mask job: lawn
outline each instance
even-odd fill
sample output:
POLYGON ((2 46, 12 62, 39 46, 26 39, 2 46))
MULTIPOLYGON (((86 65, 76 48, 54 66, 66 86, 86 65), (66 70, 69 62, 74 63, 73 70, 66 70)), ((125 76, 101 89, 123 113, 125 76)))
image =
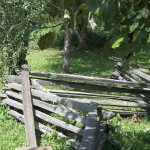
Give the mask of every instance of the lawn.
MULTIPOLYGON (((70 72, 76 74, 85 75, 103 77, 109 77, 113 69, 114 63, 107 57, 112 56, 117 56, 123 58, 127 56, 131 49, 126 50, 126 51, 122 49, 105 51, 105 49, 97 50, 90 50, 86 51, 80 50, 73 48, 70 54, 71 58, 70 61, 70 72)), ((113 119, 108 122, 116 128, 115 133, 112 133, 112 138, 121 143, 121 150, 150 150, 150 118, 146 117, 140 119, 140 123, 131 122, 129 118, 122 119, 119 115, 113 119)), ((25 146, 25 133, 23 124, 20 123, 10 116, 6 114, 6 108, 0 105, 0 150, 13 150, 17 147, 25 146)), ((30 50, 27 58, 28 60, 30 70, 35 71, 52 72, 61 73, 62 59, 63 52, 59 49, 50 48, 46 50, 40 51, 42 50, 30 50)), ((64 140, 56 141, 55 132, 49 135, 40 135, 38 132, 38 145, 52 145, 54 149, 61 150, 68 150, 68 147, 64 146, 64 140)), ((137 61, 142 64, 150 65, 149 55, 142 49, 131 61, 137 61)), ((110 147, 106 147, 107 150, 114 149, 110 147)), ((0 85, 0 88, 2 88, 2 85, 0 85)))

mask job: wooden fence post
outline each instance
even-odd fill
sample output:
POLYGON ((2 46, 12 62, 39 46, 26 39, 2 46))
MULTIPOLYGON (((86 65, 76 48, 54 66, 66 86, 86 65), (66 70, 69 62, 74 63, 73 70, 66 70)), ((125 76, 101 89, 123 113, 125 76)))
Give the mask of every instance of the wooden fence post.
POLYGON ((35 132, 35 127, 33 113, 33 109, 31 95, 30 87, 29 72, 28 67, 25 63, 23 66, 22 64, 22 89, 23 101, 23 105, 24 119, 25 123, 26 135, 27 146, 30 147, 36 147, 37 145, 36 137, 35 132))

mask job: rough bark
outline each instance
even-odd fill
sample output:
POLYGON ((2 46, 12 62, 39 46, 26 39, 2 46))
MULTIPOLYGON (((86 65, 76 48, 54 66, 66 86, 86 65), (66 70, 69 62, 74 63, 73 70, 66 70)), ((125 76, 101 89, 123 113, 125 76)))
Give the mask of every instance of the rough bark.
POLYGON ((66 25, 65 39, 64 42, 64 53, 63 64, 62 68, 64 73, 69 73, 69 56, 71 44, 71 29, 69 28, 69 24, 71 23, 67 22, 66 25))

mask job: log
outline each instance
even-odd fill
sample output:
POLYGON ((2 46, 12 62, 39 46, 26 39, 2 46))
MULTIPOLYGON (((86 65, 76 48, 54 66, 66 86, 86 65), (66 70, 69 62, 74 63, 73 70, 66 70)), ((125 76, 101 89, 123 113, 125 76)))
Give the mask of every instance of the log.
POLYGON ((50 73, 38 72, 30 71, 30 74, 34 76, 45 77, 59 79, 74 80, 80 81, 84 81, 92 83, 105 83, 119 85, 129 86, 138 87, 150 87, 150 85, 145 84, 141 84, 137 82, 134 83, 129 81, 123 81, 111 79, 104 78, 94 77, 90 77, 77 75, 63 74, 50 73))
POLYGON ((84 134, 81 142, 80 149, 81 150, 92 150, 92 149, 94 142, 94 138, 96 130, 97 122, 97 105, 93 105, 93 109, 92 107, 88 114, 88 117, 85 129, 84 130, 84 134))
MULTIPOLYGON (((53 129, 51 129, 51 128, 44 125, 36 121, 35 122, 35 129, 41 132, 47 134, 45 133, 49 133, 53 131, 53 129)), ((24 123, 24 116, 21 114, 13 110, 8 110, 7 113, 11 115, 20 121, 24 123)), ((66 143, 76 149, 79 149, 80 145, 81 144, 73 139, 71 139, 69 140, 67 140, 66 143)), ((69 137, 57 131, 56 130, 57 137, 60 138, 68 138, 69 139, 69 137)))
MULTIPOLYGON (((34 110, 34 115, 39 118, 47 122, 60 127, 72 132, 73 132, 79 135, 83 136, 83 129, 76 127, 70 124, 63 121, 59 120, 44 113, 40 111, 36 110, 34 110)), ((1 102, 4 104, 6 104, 10 106, 18 109, 23 110, 23 106, 22 104, 11 99, 7 98, 8 99, 5 99, 1 102)))
MULTIPOLYGON (((81 116, 77 113, 73 112, 68 109, 66 109, 63 107, 49 104, 45 102, 38 100, 34 98, 33 99, 33 105, 48 111, 53 112, 61 116, 67 117, 67 118, 81 122, 85 124, 87 119, 85 118, 87 117, 81 116)), ((22 95, 12 91, 6 91, 6 94, 10 97, 12 97, 16 99, 22 100, 22 95)))
MULTIPOLYGON (((38 90, 32 89, 31 90, 32 95, 42 99, 44 101, 49 101, 59 104, 75 109, 85 112, 88 112, 91 106, 90 105, 79 101, 71 100, 72 99, 58 97, 57 95, 50 93, 46 93, 38 90)), ((6 85, 11 88, 16 90, 21 91, 21 88, 22 86, 16 83, 10 83, 6 85)))
POLYGON ((33 110, 31 95, 30 86, 29 74, 28 67, 25 63, 23 66, 22 64, 22 70, 21 74, 22 80, 22 87, 23 103, 23 108, 25 124, 26 136, 27 146, 30 147, 37 147, 37 143, 36 138, 34 121, 33 110))

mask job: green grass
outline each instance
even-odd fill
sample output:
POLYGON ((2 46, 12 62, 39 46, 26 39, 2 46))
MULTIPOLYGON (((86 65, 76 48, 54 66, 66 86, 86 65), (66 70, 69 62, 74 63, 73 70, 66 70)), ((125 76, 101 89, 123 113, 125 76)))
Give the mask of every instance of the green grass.
MULTIPOLYGON (((121 118, 119 115, 109 121, 109 124, 115 127, 115 131, 112 135, 112 139, 116 141, 119 141, 121 148, 121 150, 149 150, 150 148, 150 118, 144 117, 146 118, 141 118, 140 122, 139 123, 135 123, 131 121, 131 118, 121 118)), ((107 146, 106 149, 112 149, 112 148, 107 146)))
MULTIPOLYGON (((121 49, 114 50, 110 49, 110 50, 101 49, 97 50, 90 50, 86 51, 74 49, 71 50, 70 57, 71 55, 70 64, 70 69, 71 73, 92 76, 105 77, 109 77, 113 69, 114 65, 112 61, 107 58, 110 56, 117 56, 123 58, 125 58, 130 51, 130 49, 125 50, 120 48, 121 49)), ((119 118, 121 117, 117 117, 108 122, 116 128, 116 132, 112 136, 113 138, 121 143, 121 150, 146 150, 150 149, 150 143, 149 145, 150 137, 150 122, 148 118, 141 119, 141 122, 136 124, 127 119, 119 118)), ((23 124, 17 121, 6 113, 4 108, 0 105, 0 150, 12 150, 16 147, 25 146, 25 133, 23 124)), ((28 60, 30 70, 34 71, 51 72, 61 73, 62 60, 63 52, 58 49, 51 48, 46 50, 40 51, 42 50, 30 50, 27 58, 28 60)), ((55 131, 51 134, 47 135, 43 135, 41 136, 38 132, 38 145, 44 146, 45 145, 52 145, 55 150, 67 150, 68 148, 64 143, 65 139, 56 140, 55 131)), ((150 61, 148 51, 149 50, 144 48, 140 50, 142 51, 138 51, 136 56, 132 60, 139 63, 150 66, 150 61)), ((0 89, 2 88, 2 84, 0 84, 0 89)), ((106 149, 112 149, 110 146, 106 149)))
POLYGON ((25 146, 25 133, 24 126, 19 122, 18 122, 13 118, 9 115, 6 114, 6 109, 2 106, 0 106, 0 149, 3 150, 13 150, 17 147, 21 146, 25 146))

